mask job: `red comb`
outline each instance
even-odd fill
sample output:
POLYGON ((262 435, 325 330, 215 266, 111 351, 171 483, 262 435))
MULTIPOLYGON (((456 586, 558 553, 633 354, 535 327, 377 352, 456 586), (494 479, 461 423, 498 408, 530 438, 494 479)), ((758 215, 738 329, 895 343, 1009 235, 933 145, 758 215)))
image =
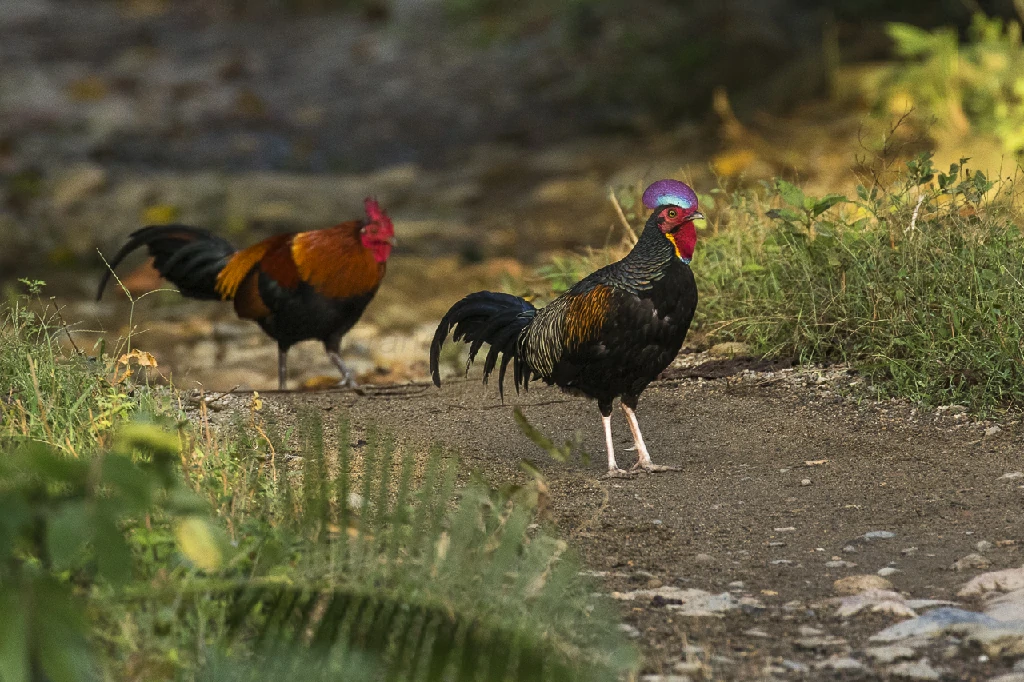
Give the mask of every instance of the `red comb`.
POLYGON ((364 206, 367 216, 371 222, 385 221, 387 218, 386 214, 374 198, 367 197, 364 201, 364 206))

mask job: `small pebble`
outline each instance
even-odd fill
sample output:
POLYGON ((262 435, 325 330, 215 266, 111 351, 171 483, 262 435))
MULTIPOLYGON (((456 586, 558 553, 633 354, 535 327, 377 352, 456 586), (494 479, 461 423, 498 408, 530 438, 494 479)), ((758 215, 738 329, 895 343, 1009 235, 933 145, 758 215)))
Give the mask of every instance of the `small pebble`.
POLYGON ((870 531, 864 534, 863 538, 869 540, 882 539, 891 539, 896 537, 896 534, 892 532, 883 530, 879 530, 877 531, 870 531))
POLYGON ((810 481, 812 480, 806 478, 801 480, 800 485, 803 486, 810 486, 812 482, 810 481))
POLYGON ((843 547, 842 551, 845 553, 856 553, 857 551, 856 547, 852 545, 847 545, 843 547))
POLYGON ((796 528, 792 526, 788 526, 790 527, 780 527, 774 528, 774 531, 779 533, 786 532, 793 532, 797 529, 796 528))
POLYGON ((892 666, 888 671, 890 677, 924 681, 931 680, 939 680, 941 676, 939 671, 935 670, 925 658, 919 661, 913 662, 905 662, 892 666))
POLYGON ((769 633, 763 630, 753 628, 745 631, 742 633, 748 636, 762 638, 768 638, 772 636, 769 633))
POLYGON ((855 568, 857 564, 849 561, 843 560, 831 560, 825 563, 826 568, 855 568))
POLYGON ((867 656, 877 663, 882 664, 887 664, 902 660, 914 658, 917 652, 911 647, 894 645, 892 646, 886 646, 869 648, 864 652, 867 656))
POLYGON ((857 575, 847 576, 834 581, 833 586, 836 593, 840 595, 854 595, 871 589, 888 590, 893 588, 892 583, 885 578, 877 575, 866 574, 862 575, 857 575))
POLYGON ((998 425, 994 425, 984 430, 984 435, 989 437, 994 436, 1002 432, 1002 429, 998 425))
POLYGON ((772 565, 787 566, 793 565, 795 563, 791 560, 785 559, 777 559, 770 562, 772 565))
POLYGON ((899 569, 892 567, 883 567, 877 571, 877 575, 878 575, 884 578, 901 572, 899 569))
POLYGON ((630 624, 626 623, 620 623, 617 628, 622 632, 626 634, 626 636, 632 639, 638 639, 641 635, 640 631, 634 626, 630 624))
POLYGON ((962 571, 976 569, 988 569, 991 565, 991 561, 987 558, 979 554, 973 553, 960 558, 952 564, 951 568, 956 571, 962 571))
POLYGON ((980 552, 984 552, 990 550, 994 547, 993 543, 986 540, 980 540, 976 545, 976 549, 980 552))
POLYGON ((785 659, 781 662, 783 667, 790 671, 800 673, 806 673, 810 671, 809 666, 801 662, 785 659))
POLYGON ((864 670, 865 665, 854 659, 849 657, 834 657, 815 665, 819 669, 830 669, 836 671, 847 671, 851 672, 864 670))
POLYGON ((694 562, 701 564, 710 564, 715 562, 715 558, 710 555, 705 553, 698 553, 694 558, 694 562))
POLYGON ((905 556, 910 556, 918 552, 918 547, 909 547, 901 550, 901 554, 905 556))

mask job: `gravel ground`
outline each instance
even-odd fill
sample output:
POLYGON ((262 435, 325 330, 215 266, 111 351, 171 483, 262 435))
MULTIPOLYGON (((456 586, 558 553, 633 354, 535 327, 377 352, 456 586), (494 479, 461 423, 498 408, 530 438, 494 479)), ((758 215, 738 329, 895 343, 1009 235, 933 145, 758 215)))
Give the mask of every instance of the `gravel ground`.
MULTIPOLYGON (((650 681, 800 679, 978 679, 1024 680, 1024 666, 1013 666, 1024 653, 1024 580, 1020 515, 1024 478, 1019 452, 1023 433, 1015 422, 975 422, 958 405, 926 411, 905 403, 868 401, 858 378, 841 368, 786 368, 753 361, 687 354, 642 396, 638 415, 655 462, 681 466, 681 471, 606 481, 597 408, 544 386, 503 404, 475 379, 450 381, 440 390, 424 384, 352 392, 262 393, 265 406, 287 416, 304 406, 347 409, 357 426, 374 419, 409 442, 443 441, 460 451, 465 472, 476 471, 492 484, 527 481, 519 463, 527 458, 541 469, 550 487, 550 515, 612 597, 621 602, 625 630, 645 652, 644 678, 650 681), (581 448, 594 457, 556 463, 519 432, 511 417, 512 404, 520 405, 531 422, 558 442, 578 435, 581 448)), ((621 465, 633 458, 625 421, 617 414, 613 425, 621 465)), ((247 405, 248 395, 221 397, 222 415, 247 405)))

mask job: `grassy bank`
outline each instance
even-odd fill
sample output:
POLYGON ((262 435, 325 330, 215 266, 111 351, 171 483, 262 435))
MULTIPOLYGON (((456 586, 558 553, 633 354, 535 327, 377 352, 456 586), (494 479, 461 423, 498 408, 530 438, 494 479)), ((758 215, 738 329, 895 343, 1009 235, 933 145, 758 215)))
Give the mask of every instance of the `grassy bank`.
POLYGON ((18 298, 3 309, 0 330, 0 609, 0 678, 7 682, 35 680, 265 680, 302 675, 310 679, 381 680, 485 679, 490 680, 614 680, 637 665, 634 651, 623 639, 607 602, 597 598, 566 544, 536 522, 537 487, 500 494, 476 482, 457 486, 458 458, 440 444, 400 449, 393 437, 368 424, 352 424, 343 416, 328 424, 310 412, 294 423, 276 423, 255 394, 247 408, 215 428, 204 403, 186 413, 181 396, 146 386, 144 368, 153 369, 150 357, 122 349, 112 354, 65 346, 61 314, 38 299, 18 298))
MULTIPOLYGON (((1018 408, 1024 403, 1024 331, 1024 238, 1021 233, 1020 186, 1014 179, 993 180, 967 169, 966 161, 944 170, 935 168, 928 154, 897 168, 869 175, 853 195, 806 196, 798 186, 781 180, 742 191, 714 191, 699 198, 709 222, 699 228, 700 239, 693 263, 701 298, 692 334, 708 343, 731 340, 747 341, 757 353, 809 363, 848 363, 868 377, 879 396, 901 396, 929 404, 963 403, 979 410, 1018 408)), ((537 294, 542 299, 564 290, 587 273, 625 254, 645 215, 639 204, 639 188, 629 187, 615 193, 633 230, 622 242, 592 253, 558 258, 538 271, 539 277, 528 283, 509 283, 512 290, 537 294)))

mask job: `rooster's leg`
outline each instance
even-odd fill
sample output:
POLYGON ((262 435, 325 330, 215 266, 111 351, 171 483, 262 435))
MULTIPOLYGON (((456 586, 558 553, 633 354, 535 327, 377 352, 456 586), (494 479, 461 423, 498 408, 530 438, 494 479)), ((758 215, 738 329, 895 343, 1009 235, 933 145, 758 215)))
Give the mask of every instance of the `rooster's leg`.
POLYGON ((287 380, 287 350, 285 349, 279 348, 278 359, 278 370, 279 390, 283 391, 286 390, 287 380))
POLYGON ((623 412, 624 412, 636 445, 636 449, 638 453, 638 460, 631 470, 642 470, 650 472, 657 472, 678 470, 678 467, 663 465, 657 465, 652 462, 648 451, 642 436, 634 410, 624 402, 621 405, 623 412))
POLYGON ((347 367, 342 360, 339 353, 334 350, 327 350, 328 354, 331 360, 342 374, 343 378, 342 385, 357 389, 358 385, 355 379, 354 375, 347 367))
POLYGON ((613 441, 611 427, 611 422, 610 405, 608 409, 608 414, 604 414, 605 410, 602 407, 602 421, 604 429, 605 440, 608 457, 608 469, 607 478, 628 478, 633 475, 618 467, 615 458, 613 441))

